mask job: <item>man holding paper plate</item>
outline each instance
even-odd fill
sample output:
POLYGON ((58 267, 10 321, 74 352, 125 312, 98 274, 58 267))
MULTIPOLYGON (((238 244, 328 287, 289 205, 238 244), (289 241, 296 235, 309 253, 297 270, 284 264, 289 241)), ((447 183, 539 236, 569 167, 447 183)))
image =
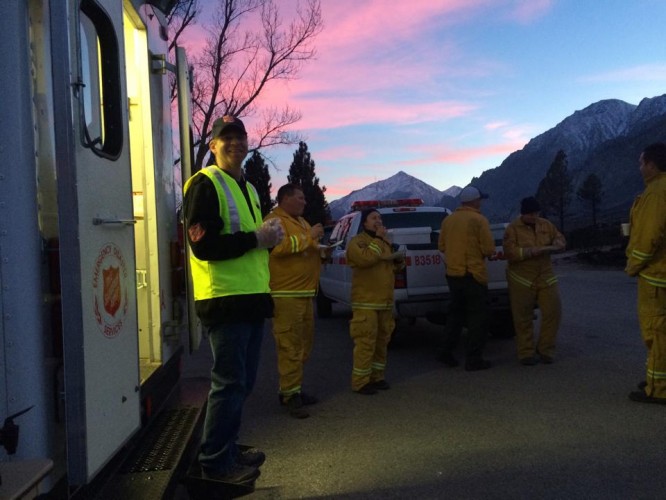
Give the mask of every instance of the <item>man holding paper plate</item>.
POLYGON ((283 185, 278 191, 277 196, 278 205, 264 220, 279 219, 286 235, 281 243, 271 249, 269 260, 271 296, 274 302, 273 333, 276 345, 279 377, 279 395, 280 403, 286 406, 291 416, 300 419, 309 417, 309 413, 304 406, 317 403, 317 398, 302 391, 302 386, 304 365, 309 357, 313 346, 314 330, 313 299, 317 291, 321 264, 320 247, 319 243, 324 233, 322 223, 311 226, 302 216, 306 203, 304 193, 300 187, 292 183, 283 185))
POLYGON ((526 197, 521 202, 521 215, 506 227, 503 243, 505 257, 507 261, 507 278, 519 360, 523 365, 530 366, 541 362, 545 364, 552 364, 555 348, 555 341, 561 318, 561 304, 557 282, 552 266, 550 253, 563 250, 567 244, 564 237, 551 222, 544 218, 539 217, 540 206, 535 197, 526 197), (537 304, 541 313, 541 329, 535 345, 534 332, 534 308, 537 304))

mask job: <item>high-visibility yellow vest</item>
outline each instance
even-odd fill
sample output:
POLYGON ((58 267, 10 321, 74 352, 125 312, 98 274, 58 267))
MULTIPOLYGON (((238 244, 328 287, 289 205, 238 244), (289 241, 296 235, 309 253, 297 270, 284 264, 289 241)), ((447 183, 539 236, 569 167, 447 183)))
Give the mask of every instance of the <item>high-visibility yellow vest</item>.
MULTIPOLYGON (((255 248, 236 258, 212 261, 200 260, 190 251, 190 264, 192 275, 195 300, 204 300, 219 297, 263 293, 270 293, 269 282, 268 253, 266 249, 255 248)), ((231 234, 239 231, 254 232, 262 223, 259 197, 255 189, 250 183, 246 183, 251 201, 254 218, 239 186, 235 180, 221 169, 213 165, 204 168, 195 175, 206 175, 212 182, 217 192, 221 218, 224 226, 220 234, 231 234)), ((186 193, 194 176, 185 183, 184 192, 186 193)))

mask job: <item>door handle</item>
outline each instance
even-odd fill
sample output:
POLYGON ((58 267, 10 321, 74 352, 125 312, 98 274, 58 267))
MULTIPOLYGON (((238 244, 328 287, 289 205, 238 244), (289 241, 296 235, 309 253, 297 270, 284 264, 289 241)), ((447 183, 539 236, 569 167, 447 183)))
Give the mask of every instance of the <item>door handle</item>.
POLYGON ((92 220, 93 225, 112 225, 116 224, 127 225, 133 225, 137 223, 137 219, 108 219, 95 217, 92 220))

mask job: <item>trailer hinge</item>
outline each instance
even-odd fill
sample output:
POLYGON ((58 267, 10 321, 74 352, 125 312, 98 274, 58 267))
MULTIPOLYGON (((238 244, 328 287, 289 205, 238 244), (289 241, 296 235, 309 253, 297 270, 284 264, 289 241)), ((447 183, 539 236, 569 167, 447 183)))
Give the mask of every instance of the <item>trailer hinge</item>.
POLYGON ((176 66, 173 64, 167 61, 165 54, 152 54, 151 57, 152 62, 151 69, 153 73, 160 73, 164 75, 167 71, 176 72, 176 66))

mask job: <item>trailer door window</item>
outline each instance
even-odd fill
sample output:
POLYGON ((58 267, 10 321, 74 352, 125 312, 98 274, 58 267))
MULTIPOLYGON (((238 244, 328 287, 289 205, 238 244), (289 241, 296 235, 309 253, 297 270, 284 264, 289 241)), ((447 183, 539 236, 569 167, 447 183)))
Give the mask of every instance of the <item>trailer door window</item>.
POLYGON ((80 39, 81 80, 77 82, 79 91, 77 97, 82 100, 81 112, 82 134, 81 140, 83 145, 99 156, 113 160, 118 158, 122 149, 123 139, 120 69, 118 41, 111 20, 105 11, 93 0, 82 0, 79 33, 80 39))

